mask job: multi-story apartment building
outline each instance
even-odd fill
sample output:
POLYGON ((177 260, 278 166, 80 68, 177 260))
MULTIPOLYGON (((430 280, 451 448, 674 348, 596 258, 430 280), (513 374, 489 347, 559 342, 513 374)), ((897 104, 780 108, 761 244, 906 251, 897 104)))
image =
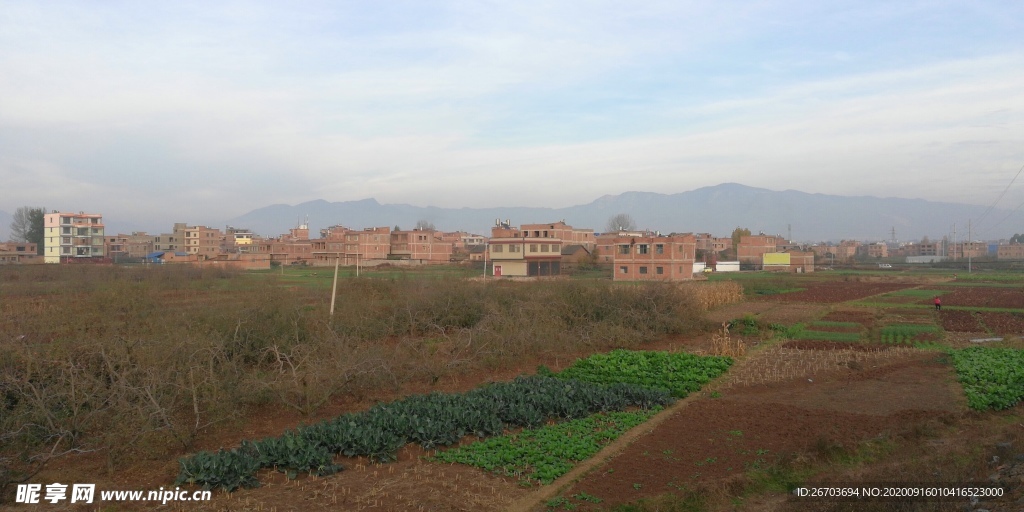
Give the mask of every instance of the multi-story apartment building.
POLYGON ((1016 243, 1009 244, 1002 244, 997 247, 997 260, 1024 260, 1024 244, 1016 243))
POLYGON ((616 251, 616 241, 622 237, 646 237, 657 236, 656 232, 644 231, 626 231, 603 233, 595 237, 595 251, 599 262, 609 264, 613 262, 616 251))
POLYGON ((104 243, 104 226, 101 214, 69 213, 55 211, 44 215, 44 262, 50 263, 96 261, 105 258, 104 243))
POLYGON ((518 277, 534 277, 559 275, 561 271, 561 240, 542 236, 531 237, 529 232, 512 226, 507 220, 503 223, 498 221, 486 246, 485 261, 491 262, 491 274, 495 276, 518 277))
POLYGON ((140 259, 155 251, 155 237, 142 232, 134 232, 131 234, 121 234, 105 237, 105 248, 107 256, 114 259, 115 263, 120 258, 140 259))
POLYGON ((709 233, 698 233, 694 235, 696 243, 696 250, 708 253, 719 253, 732 248, 733 242, 731 237, 715 237, 709 233))
POLYGON ((390 233, 390 258, 403 259, 418 261, 426 263, 446 263, 452 260, 454 248, 461 238, 449 236, 446 240, 441 232, 434 230, 417 230, 403 231, 394 231, 390 233))
POLYGON ((975 241, 973 242, 959 242, 951 244, 948 249, 948 256, 956 260, 972 258, 978 258, 990 256, 988 242, 975 241))
POLYGON ((737 255, 738 259, 741 264, 748 264, 761 265, 764 253, 773 253, 778 251, 777 246, 785 241, 780 236, 760 235, 747 235, 741 236, 737 249, 737 255))
POLYGON ((520 277, 539 277, 560 275, 561 271, 561 250, 562 244, 561 240, 541 237, 536 238, 524 236, 518 237, 492 237, 487 244, 487 260, 491 262, 491 273, 495 276, 520 277))
POLYGON ((197 255, 202 259, 211 258, 221 253, 221 246, 224 235, 219 229, 202 226, 186 226, 181 231, 183 234, 181 240, 183 240, 183 245, 180 250, 189 254, 197 255))
POLYGON ((863 251, 863 254, 869 258, 885 258, 889 256, 888 245, 882 241, 861 246, 859 250, 863 251))
POLYGON ((849 260, 855 257, 861 245, 860 241, 850 240, 842 240, 838 245, 834 247, 834 256, 836 260, 845 261, 849 260))
POLYGON ((390 253, 391 233, 391 227, 377 227, 373 228, 366 228, 361 231, 350 231, 345 233, 344 249, 342 253, 342 264, 348 265, 356 264, 360 261, 379 259, 386 259, 390 253))
POLYGON ((165 232, 157 234, 153 237, 153 251, 173 252, 172 253, 177 251, 181 248, 176 232, 165 232))
POLYGON ((673 281, 693 279, 693 271, 696 243, 695 236, 691 234, 659 236, 619 236, 614 241, 613 270, 613 281, 673 281))
POLYGON ((320 229, 321 238, 310 241, 313 254, 313 264, 322 266, 329 265, 334 265, 335 261, 344 262, 345 244, 345 237, 351 230, 343 226, 337 225, 328 228, 320 229))
POLYGON ((283 264, 318 264, 318 255, 314 252, 318 247, 308 237, 308 225, 302 224, 290 229, 288 234, 272 239, 254 239, 250 253, 264 255, 271 262, 283 264))
POLYGON ((221 250, 225 253, 248 253, 253 252, 255 235, 250 229, 236 228, 229 225, 225 228, 223 243, 221 250))

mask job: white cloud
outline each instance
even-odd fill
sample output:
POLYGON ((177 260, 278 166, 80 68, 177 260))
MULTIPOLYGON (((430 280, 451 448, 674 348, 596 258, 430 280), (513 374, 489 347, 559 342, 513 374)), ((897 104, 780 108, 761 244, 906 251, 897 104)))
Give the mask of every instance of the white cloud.
MULTIPOLYGON (((36 4, 5 4, 0 19, 0 178, 6 185, 0 208, 12 210, 35 195, 52 206, 73 199, 72 188, 102 199, 96 207, 128 215, 151 204, 139 197, 163 197, 167 222, 195 214, 214 219, 237 215, 269 203, 376 198, 382 201, 444 206, 526 205, 565 206, 628 190, 676 192, 724 182, 837 194, 887 195, 988 204, 1024 160, 1024 54, 1020 42, 1008 46, 998 33, 979 49, 950 35, 962 51, 955 58, 919 51, 884 29, 934 9, 926 3, 811 5, 769 2, 729 5, 702 2, 594 3, 583 8, 571 3, 340 4, 311 1, 286 10, 269 3, 248 3, 99 6, 68 1, 51 10, 36 4)), ((1024 202, 1024 190, 1009 191, 1006 203, 1024 202)), ((1016 13, 985 13, 988 19, 1016 13)))

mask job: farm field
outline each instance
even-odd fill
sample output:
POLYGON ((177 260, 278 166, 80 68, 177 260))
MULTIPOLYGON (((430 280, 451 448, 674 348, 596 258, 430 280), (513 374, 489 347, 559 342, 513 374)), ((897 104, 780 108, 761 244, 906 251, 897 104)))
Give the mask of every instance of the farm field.
MULTIPOLYGON (((899 282, 874 282, 873 275, 850 277, 782 276, 776 293, 747 294, 747 300, 722 302, 702 315, 706 320, 623 337, 637 328, 625 321, 599 329, 587 326, 601 316, 580 308, 560 312, 560 331, 590 342, 577 345, 526 344, 504 348, 508 356, 497 359, 491 350, 457 350, 471 337, 486 336, 478 321, 458 314, 458 307, 437 312, 420 304, 422 325, 395 327, 381 334, 382 357, 400 358, 391 371, 401 367, 415 369, 415 376, 388 383, 375 376, 374 385, 342 388, 304 411, 270 401, 249 405, 242 416, 198 436, 191 449, 170 446, 147 451, 144 459, 107 474, 105 458, 89 454, 52 461, 41 474, 42 481, 96 481, 100 487, 149 489, 172 484, 178 469, 177 457, 266 437, 417 393, 469 391, 484 383, 509 381, 519 375, 536 373, 539 365, 559 373, 586 356, 626 348, 712 356, 729 346, 736 361, 718 378, 680 394, 681 398, 546 485, 461 464, 431 462, 430 457, 445 449, 408 444, 397 450, 394 462, 378 463, 364 457, 334 457, 345 470, 321 477, 299 474, 293 481, 283 472, 265 469, 256 474, 261 487, 214 493, 213 502, 168 505, 170 510, 595 510, 809 510, 786 492, 792 482, 923 481, 922 471, 941 472, 953 481, 983 481, 994 474, 1007 480, 1024 466, 987 464, 995 454, 1008 461, 1024 449, 1024 419, 1013 395, 1001 395, 991 403, 1009 404, 997 412, 970 408, 989 399, 966 396, 955 366, 943 348, 999 346, 1013 351, 1024 346, 1024 303, 1012 303, 1024 284, 992 286, 984 281, 949 284, 900 273, 899 282), (936 313, 929 302, 934 290, 943 290, 944 310, 936 313), (1003 338, 981 345, 970 338, 1003 338), (469 362, 476 357, 489 357, 486 364, 469 362), (455 326, 437 331, 440 321, 455 326), (985 290, 1001 290, 992 299, 985 290)), ((196 312, 214 306, 239 288, 264 299, 262 288, 246 288, 267 276, 245 276, 245 281, 188 287, 144 297, 143 304, 164 303, 196 312)), ((5 302, 5 313, 46 312, 64 303, 53 297, 23 292, 15 303, 5 302)), ((355 318, 394 302, 385 279, 379 284, 351 281, 365 297, 385 297, 346 313, 355 318)), ((62 343, 72 326, 54 330, 6 316, 0 334, 33 326, 30 335, 44 343, 62 343)), ((293 303, 314 313, 325 302, 302 291, 313 288, 277 278, 293 303)), ((586 284, 558 291, 561 297, 591 296, 586 284)), ((1014 502, 981 503, 987 510, 1019 510, 1014 502)), ((1000 364, 1010 356, 972 358, 968 364, 1000 364)), ((978 385, 982 390, 997 386, 1022 387, 1018 380, 978 385)), ((440 292, 449 301, 462 299, 453 287, 440 292)), ((655 318, 664 312, 635 310, 639 318, 655 318)), ((121 503, 108 510, 146 509, 121 503)), ((623 297, 601 315, 628 304, 623 297)), ((503 330, 505 339, 528 334, 503 330)), ((474 439, 467 437, 456 444, 467 448, 474 439)), ((63 509, 39 504, 40 511, 63 509)), ((964 510, 965 502, 947 509, 964 510)))

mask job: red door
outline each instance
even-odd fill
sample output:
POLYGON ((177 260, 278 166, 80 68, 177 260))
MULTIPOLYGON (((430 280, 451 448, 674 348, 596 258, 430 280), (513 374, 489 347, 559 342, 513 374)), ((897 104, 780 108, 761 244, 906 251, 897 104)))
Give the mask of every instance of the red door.
POLYGON ((494 265, 494 276, 501 276, 502 268, 500 265, 494 265))

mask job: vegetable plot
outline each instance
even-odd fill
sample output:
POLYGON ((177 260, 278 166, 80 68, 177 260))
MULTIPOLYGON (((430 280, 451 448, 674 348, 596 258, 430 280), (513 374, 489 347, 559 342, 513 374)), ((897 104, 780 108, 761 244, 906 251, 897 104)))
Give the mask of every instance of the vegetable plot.
POLYGON ((660 408, 645 411, 600 413, 584 419, 574 420, 533 430, 525 430, 517 434, 493 438, 466 446, 438 453, 432 460, 453 463, 462 463, 505 475, 547 484, 571 470, 574 464, 593 456, 607 444, 631 428, 642 423, 658 412, 660 408))
POLYGON ((334 419, 288 431, 281 437, 243 443, 239 448, 214 452, 202 452, 180 460, 180 471, 176 484, 200 484, 207 488, 221 487, 228 490, 259 485, 253 475, 258 469, 275 468, 293 478, 300 472, 321 475, 332 474, 344 468, 333 463, 333 455, 364 456, 379 462, 393 461, 398 449, 410 442, 417 442, 427 449, 453 444, 466 435, 485 437, 500 434, 510 427, 537 427, 552 419, 568 420, 582 418, 597 412, 619 411, 632 407, 647 409, 668 404, 673 400, 666 391, 624 384, 606 386, 588 382, 541 376, 518 377, 512 382, 497 383, 461 394, 431 393, 377 405, 364 412, 346 414, 334 419))
POLYGON ((950 352, 959 378, 967 396, 970 407, 978 410, 991 409, 1005 409, 1015 406, 1024 396, 1024 350, 1004 348, 973 347, 950 352))
POLYGON ((705 384, 725 372, 733 362, 731 358, 714 356, 700 356, 684 353, 655 352, 651 351, 633 351, 620 349, 604 354, 599 354, 577 361, 556 376, 565 379, 573 379, 601 384, 625 383, 655 389, 666 389, 675 397, 683 397, 698 390, 705 384))

